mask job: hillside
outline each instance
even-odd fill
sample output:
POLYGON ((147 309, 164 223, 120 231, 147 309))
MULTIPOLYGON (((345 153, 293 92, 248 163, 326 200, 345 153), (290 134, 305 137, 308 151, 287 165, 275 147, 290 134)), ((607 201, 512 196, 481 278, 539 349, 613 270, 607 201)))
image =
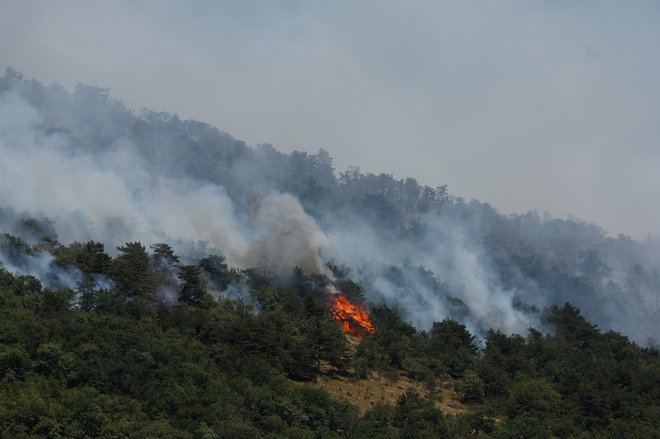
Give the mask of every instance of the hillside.
POLYGON ((660 360, 657 348, 659 337, 660 241, 651 237, 642 243, 623 235, 612 237, 593 224, 531 212, 506 217, 486 203, 452 196, 445 186, 430 188, 413 179, 363 173, 355 167, 337 175, 328 152, 283 154, 268 144, 251 147, 212 126, 149 110, 135 114, 110 97, 107 89, 79 84, 72 93, 57 85, 46 86, 9 68, 0 81, 0 430, 2 437, 361 438, 487 437, 658 437, 660 429, 660 360))
POLYGON ((52 245, 57 265, 69 256, 81 270, 103 266, 116 285, 108 290, 89 289, 84 282, 76 289, 44 289, 36 278, 0 272, 0 433, 7 437, 36 437, 325 438, 512 437, 657 437, 660 426, 660 357, 657 350, 638 347, 619 334, 599 332, 570 305, 546 309, 545 321, 556 333, 548 336, 532 329, 523 336, 490 331, 480 346, 464 326, 454 320, 437 321, 429 332, 416 330, 387 306, 373 306, 369 313, 376 332, 348 343, 339 324, 327 314, 326 279, 301 275, 287 288, 276 287, 266 279, 216 265, 216 272, 208 271, 208 259, 195 266, 178 266, 177 306, 155 296, 156 286, 164 280, 158 267, 166 246, 148 254, 144 248, 129 244, 135 264, 126 265, 127 251, 111 259, 100 245, 70 246, 52 245), (235 276, 249 286, 250 295, 242 300, 214 299, 203 287, 221 276, 235 276))
MULTIPOLYGON (((268 144, 250 147, 212 126, 164 113, 145 111, 136 115, 109 97, 108 90, 79 84, 71 94, 58 85, 45 86, 9 68, 0 82, 0 209, 0 228, 35 244, 45 235, 65 243, 95 240, 106 244, 109 252, 128 241, 140 241, 146 246, 166 240, 186 262, 194 262, 209 253, 222 254, 231 265, 244 269, 256 267, 287 279, 295 266, 307 272, 330 276, 329 264, 338 267, 359 284, 369 302, 403 306, 408 321, 427 331, 440 316, 456 319, 482 337, 491 327, 517 333, 541 324, 540 312, 544 307, 571 302, 602 329, 620 331, 643 346, 659 341, 660 241, 652 237, 641 243, 623 235, 611 237, 596 225, 532 212, 503 216, 488 204, 449 195, 446 187, 425 187, 412 178, 398 180, 389 175, 364 174, 355 168, 336 174, 328 152, 282 154, 268 144)), ((19 267, 2 255, 1 263, 30 274, 45 267, 19 267)))

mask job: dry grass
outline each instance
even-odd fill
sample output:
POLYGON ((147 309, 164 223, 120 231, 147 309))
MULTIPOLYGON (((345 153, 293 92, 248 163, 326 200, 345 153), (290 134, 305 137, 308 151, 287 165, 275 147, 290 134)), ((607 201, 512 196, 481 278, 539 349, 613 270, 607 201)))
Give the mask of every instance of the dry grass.
MULTIPOLYGON (((343 400, 357 406, 362 414, 367 410, 379 402, 394 405, 401 395, 412 389, 424 397, 429 397, 435 400, 436 407, 446 414, 457 415, 471 410, 459 401, 460 395, 454 390, 457 382, 450 379, 436 382, 432 389, 423 383, 414 381, 403 371, 390 372, 385 374, 373 373, 366 379, 359 379, 352 375, 353 371, 348 371, 348 375, 339 374, 337 369, 322 361, 321 366, 322 374, 310 386, 326 390, 334 399, 343 400)), ((348 344, 348 354, 351 358, 355 356, 360 339, 350 334, 345 334, 348 344)))
POLYGON ((357 406, 362 413, 379 402, 390 404, 395 404, 400 396, 409 390, 413 389, 423 396, 429 396, 436 400, 436 406, 446 414, 459 414, 465 412, 469 409, 458 401, 459 396, 454 390, 454 381, 438 382, 432 391, 426 386, 407 377, 404 372, 384 375, 378 374, 373 374, 367 379, 357 379, 350 377, 328 375, 317 378, 316 382, 311 384, 313 387, 320 388, 326 391, 334 398, 346 401, 357 406))

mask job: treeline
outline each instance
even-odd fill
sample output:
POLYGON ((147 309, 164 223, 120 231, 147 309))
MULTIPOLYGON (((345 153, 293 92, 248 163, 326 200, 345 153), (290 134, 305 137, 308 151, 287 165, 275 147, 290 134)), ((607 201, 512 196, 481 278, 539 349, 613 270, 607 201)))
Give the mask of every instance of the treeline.
MULTIPOLYGON (((191 265, 184 265, 165 242, 146 248, 136 241, 119 247, 112 258, 98 242, 62 244, 50 239, 33 246, 11 235, 4 235, 0 249, 16 266, 39 250, 52 256, 51 267, 78 274, 70 288, 44 288, 39 280, 29 274, 17 275, 0 269, 0 435, 4 437, 64 437, 296 438, 555 437, 658 437, 660 430, 660 357, 657 350, 639 347, 618 333, 598 331, 573 305, 546 308, 543 320, 554 329, 554 336, 531 329, 524 335, 510 335, 491 330, 482 341, 453 319, 434 323, 430 331, 418 331, 403 319, 399 309, 367 303, 376 331, 351 350, 339 325, 327 316, 324 288, 329 280, 322 276, 308 276, 296 269, 291 282, 285 285, 256 270, 232 270, 219 255, 208 256, 191 265), (428 397, 410 391, 391 406, 377 401, 364 415, 349 404, 333 400, 327 393, 303 384, 325 373, 367 378, 374 372, 405 374, 427 386, 428 397), (452 378, 470 413, 455 416, 443 414, 435 405, 440 383, 452 378), (239 286, 247 291, 242 300, 226 299, 219 293, 239 286)), ((362 288, 334 266, 338 286, 352 301, 363 302, 362 288)))

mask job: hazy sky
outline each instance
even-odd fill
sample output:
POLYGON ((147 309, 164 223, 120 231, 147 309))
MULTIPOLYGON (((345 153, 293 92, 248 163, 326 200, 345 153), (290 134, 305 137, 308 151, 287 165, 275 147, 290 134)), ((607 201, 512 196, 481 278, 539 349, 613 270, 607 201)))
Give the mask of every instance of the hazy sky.
POLYGON ((251 145, 267 142, 284 151, 327 149, 334 158, 337 171, 356 164, 364 171, 391 173, 398 177, 412 176, 428 186, 448 184, 450 193, 489 202, 504 213, 538 209, 561 217, 571 214, 599 224, 615 235, 621 232, 642 238, 649 232, 660 233, 660 3, 637 1, 377 1, 66 1, 0 0, 0 69, 10 66, 44 83, 58 82, 70 89, 78 82, 110 88, 114 97, 136 111, 143 107, 171 112, 210 123, 251 145))

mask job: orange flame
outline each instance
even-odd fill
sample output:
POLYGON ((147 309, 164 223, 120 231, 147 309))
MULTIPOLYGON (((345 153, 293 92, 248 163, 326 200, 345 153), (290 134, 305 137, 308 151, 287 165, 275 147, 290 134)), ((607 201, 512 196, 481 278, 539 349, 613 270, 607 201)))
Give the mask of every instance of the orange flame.
POLYGON ((366 311, 359 305, 350 303, 344 295, 340 294, 333 294, 329 296, 330 298, 330 315, 341 325, 344 332, 350 333, 361 339, 364 335, 374 333, 374 328, 366 311))

